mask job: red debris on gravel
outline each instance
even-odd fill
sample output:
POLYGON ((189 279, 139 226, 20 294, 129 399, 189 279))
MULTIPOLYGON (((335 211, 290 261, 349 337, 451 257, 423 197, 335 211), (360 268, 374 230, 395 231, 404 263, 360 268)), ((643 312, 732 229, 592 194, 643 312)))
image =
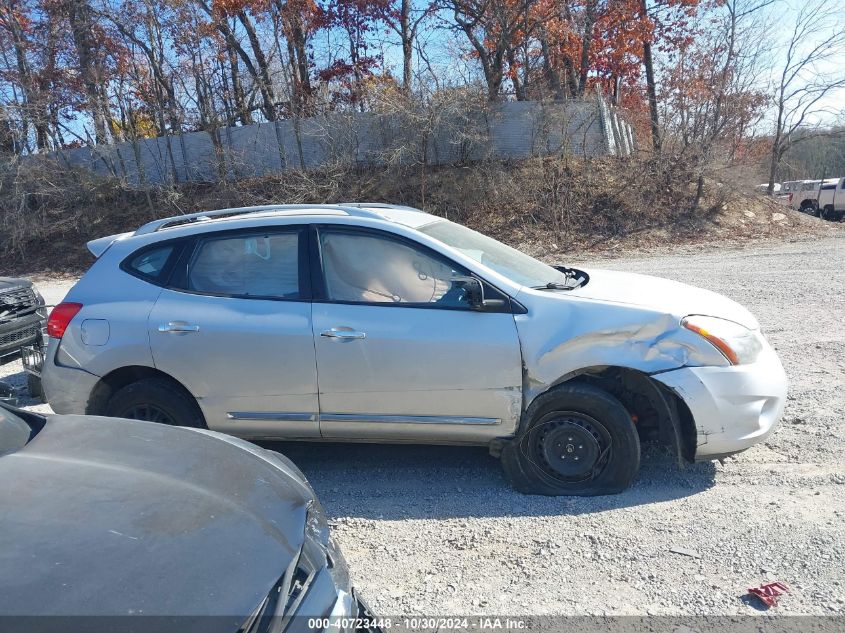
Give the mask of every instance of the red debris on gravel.
POLYGON ((748 589, 749 594, 755 596, 768 607, 775 607, 780 596, 789 592, 788 586, 781 582, 777 581, 763 584, 758 587, 753 587, 748 589))

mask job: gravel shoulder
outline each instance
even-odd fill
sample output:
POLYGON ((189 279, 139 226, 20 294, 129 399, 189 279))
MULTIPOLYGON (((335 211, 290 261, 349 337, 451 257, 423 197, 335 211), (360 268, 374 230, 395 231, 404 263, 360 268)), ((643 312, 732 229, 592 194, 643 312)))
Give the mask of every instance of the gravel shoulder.
MULTIPOLYGON (((631 490, 616 496, 589 499, 526 497, 509 489, 497 462, 482 449, 414 446, 267 444, 293 458, 311 480, 327 510, 362 595, 378 614, 646 615, 757 614, 755 607, 741 599, 748 587, 769 580, 783 580, 792 590, 776 609, 781 614, 845 614, 845 327, 845 236, 724 249, 712 246, 690 247, 662 254, 575 262, 571 263, 658 275, 718 291, 746 305, 756 316, 782 359, 790 380, 790 395, 780 429, 767 442, 722 463, 698 464, 679 471, 667 455, 646 453, 641 474, 631 490), (691 550, 695 557, 671 552, 672 548, 691 550)), ((72 282, 37 280, 49 302, 59 301, 72 282)), ((0 378, 21 386, 24 382, 19 362, 0 367, 0 378)))

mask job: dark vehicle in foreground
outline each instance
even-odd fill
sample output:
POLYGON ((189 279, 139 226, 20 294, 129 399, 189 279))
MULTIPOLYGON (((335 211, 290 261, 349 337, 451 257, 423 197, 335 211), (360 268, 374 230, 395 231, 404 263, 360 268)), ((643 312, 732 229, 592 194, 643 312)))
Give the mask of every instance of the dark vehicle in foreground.
POLYGON ((21 617, 30 631, 30 616, 87 616, 67 623, 115 623, 142 632, 168 617, 170 630, 224 631, 249 633, 319 629, 334 617, 339 626, 332 631, 350 629, 366 610, 352 592, 344 558, 331 541, 322 507, 302 473, 287 458, 232 437, 205 430, 170 427, 154 423, 89 416, 41 416, 0 405, 0 622, 11 625, 21 617), (128 615, 159 617, 129 620, 128 615))
POLYGON ((44 300, 29 280, 0 277, 0 363, 19 354, 21 347, 40 343, 42 330, 46 323, 46 313, 44 300))

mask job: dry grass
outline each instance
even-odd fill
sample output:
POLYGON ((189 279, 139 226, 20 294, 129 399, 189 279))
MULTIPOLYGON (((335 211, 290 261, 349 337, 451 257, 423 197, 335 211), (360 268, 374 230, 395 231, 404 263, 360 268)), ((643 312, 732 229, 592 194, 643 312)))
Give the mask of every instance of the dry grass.
POLYGON ((190 185, 140 190, 117 180, 98 180, 48 164, 7 165, 0 177, 0 247, 1 273, 28 272, 73 273, 86 269, 91 260, 84 245, 89 239, 133 229, 150 219, 199 210, 270 203, 363 201, 390 202, 415 206, 465 224, 536 255, 553 257, 560 253, 582 253, 704 241, 732 243, 762 237, 778 237, 831 231, 839 229, 789 210, 760 195, 739 193, 724 185, 709 182, 704 202, 695 210, 692 174, 680 164, 639 159, 582 159, 559 157, 458 166, 354 169, 340 166, 223 184, 190 185))

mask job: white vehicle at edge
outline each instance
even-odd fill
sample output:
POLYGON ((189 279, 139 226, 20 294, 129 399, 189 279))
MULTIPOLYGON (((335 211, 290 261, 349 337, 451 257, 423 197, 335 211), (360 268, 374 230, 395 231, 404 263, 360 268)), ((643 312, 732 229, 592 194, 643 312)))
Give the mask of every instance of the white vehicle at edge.
POLYGON ((841 220, 845 215, 845 177, 838 179, 826 180, 819 191, 817 204, 819 215, 822 219, 831 220, 841 220))
POLYGON ((792 188, 788 196, 790 206, 797 211, 817 216, 819 215, 819 193, 822 187, 839 182, 836 178, 832 180, 828 178, 823 182, 820 180, 798 180, 798 186, 792 188))
POLYGON ((550 266, 465 227, 415 209, 370 203, 331 205, 281 205, 200 213, 155 221, 131 233, 95 240, 88 245, 98 259, 50 316, 43 374, 45 394, 56 412, 99 414, 208 428, 246 438, 485 445, 501 459, 507 476, 519 491, 543 494, 608 494, 626 489, 639 470, 641 441, 665 442, 685 460, 709 460, 741 451, 766 438, 775 428, 786 401, 787 381, 779 359, 748 310, 721 295, 668 280, 628 273, 550 266))

